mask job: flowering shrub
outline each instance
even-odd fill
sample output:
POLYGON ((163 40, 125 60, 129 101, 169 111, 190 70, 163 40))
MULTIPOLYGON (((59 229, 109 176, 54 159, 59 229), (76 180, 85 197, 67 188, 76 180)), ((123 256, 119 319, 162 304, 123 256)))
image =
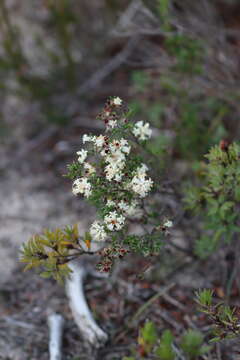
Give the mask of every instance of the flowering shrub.
POLYGON ((203 258, 214 252, 222 242, 229 243, 235 238, 239 231, 239 217, 238 213, 240 197, 240 193, 239 189, 240 181, 239 161, 240 147, 237 143, 229 144, 225 141, 221 141, 220 146, 214 146, 206 156, 208 163, 203 165, 201 169, 201 186, 192 186, 187 189, 185 200, 188 208, 197 214, 202 216, 202 227, 204 231, 196 243, 196 254, 203 258))
POLYGON ((83 134, 82 141, 84 147, 77 152, 77 160, 68 166, 67 176, 73 181, 72 190, 74 195, 84 197, 97 209, 97 218, 91 225, 88 231, 81 237, 78 232, 77 226, 67 228, 63 230, 58 229, 53 232, 47 231, 42 235, 34 236, 23 248, 22 261, 27 263, 27 269, 37 266, 46 268, 41 274, 46 277, 52 275, 58 280, 67 275, 70 270, 67 265, 69 261, 85 253, 91 254, 91 241, 102 243, 102 249, 97 252, 102 257, 97 266, 100 271, 110 271, 116 259, 122 258, 129 252, 139 252, 145 256, 158 253, 162 244, 162 239, 172 225, 171 221, 166 219, 159 223, 159 219, 148 213, 148 205, 146 199, 150 192, 156 192, 158 188, 149 175, 149 168, 144 162, 148 154, 144 150, 146 141, 153 135, 148 123, 141 121, 133 123, 128 120, 130 113, 119 97, 109 98, 103 110, 97 118, 105 123, 105 133, 99 135, 83 134), (128 223, 132 221, 136 221, 146 230, 138 235, 128 233, 128 223))

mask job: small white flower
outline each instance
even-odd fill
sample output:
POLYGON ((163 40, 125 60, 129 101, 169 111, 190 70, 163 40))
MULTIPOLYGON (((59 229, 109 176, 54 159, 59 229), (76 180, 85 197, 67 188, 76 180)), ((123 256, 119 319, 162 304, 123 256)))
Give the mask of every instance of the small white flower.
POLYGON ((114 177, 116 174, 118 170, 117 168, 112 166, 112 164, 111 166, 110 164, 106 166, 104 170, 104 171, 106 175, 107 180, 111 181, 114 177))
POLYGON ((118 97, 115 97, 113 100, 113 104, 117 106, 120 106, 122 103, 122 99, 118 97))
POLYGON ((143 121, 138 121, 135 125, 132 131, 135 137, 136 137, 140 140, 146 140, 150 138, 152 134, 152 129, 149 128, 149 123, 145 123, 144 125, 143 121))
POLYGON ((115 202, 113 200, 109 199, 108 198, 106 205, 110 207, 111 206, 115 206, 115 202))
POLYGON ((105 223, 107 228, 111 231, 117 231, 121 230, 124 225, 125 219, 125 218, 123 215, 119 214, 115 211, 113 211, 109 213, 109 214, 104 217, 104 223, 105 223))
POLYGON ((153 182, 151 178, 146 178, 147 174, 146 173, 148 169, 148 167, 144 164, 142 163, 136 170, 132 179, 130 183, 128 183, 125 185, 126 189, 130 189, 132 190, 141 197, 143 198, 147 196, 147 194, 150 190, 153 184, 153 182))
POLYGON ((124 173, 120 172, 116 174, 114 178, 117 182, 120 182, 122 180, 123 174, 124 173))
POLYGON ((105 231, 104 226, 97 221, 94 221, 90 228, 90 234, 93 239, 93 240, 98 241, 104 241, 107 237, 107 233, 105 231))
POLYGON ((82 164, 85 160, 87 156, 88 152, 85 150, 83 149, 79 151, 78 150, 77 155, 79 155, 78 160, 78 162, 82 164))
POLYGON ((123 138, 119 140, 113 140, 112 143, 110 143, 109 147, 112 154, 115 153, 119 152, 119 151, 125 154, 129 154, 130 150, 131 150, 131 146, 129 145, 127 140, 123 138))
POLYGON ((142 177, 134 176, 130 184, 132 190, 142 198, 146 197, 149 191, 150 191, 153 184, 153 182, 151 178, 147 179, 144 177, 142 177))
POLYGON ((119 202, 118 206, 123 212, 124 210, 124 215, 133 219, 139 219, 142 217, 143 213, 142 209, 139 206, 139 204, 137 200, 133 200, 129 205, 125 200, 124 202, 123 200, 119 202))
POLYGON ((106 125, 106 129, 109 130, 110 130, 116 127, 117 125, 117 120, 109 120, 106 125))
POLYGON ((173 226, 173 222, 170 220, 166 220, 163 225, 164 227, 171 228, 173 226))
POLYGON ((120 208, 125 214, 126 215, 130 216, 134 215, 134 213, 139 204, 138 203, 136 200, 134 200, 130 203, 126 202, 128 201, 122 200, 118 203, 119 210, 120 208))
POLYGON ((90 135, 84 134, 82 140, 83 144, 87 142, 93 141, 93 139, 94 137, 90 135))
POLYGON ((123 169, 125 165, 125 155, 120 151, 118 151, 114 153, 106 156, 105 161, 109 164, 105 167, 104 171, 106 174, 106 176, 107 180, 111 181, 113 179, 117 180, 115 181, 119 181, 121 180, 123 175, 122 172, 123 169))
POLYGON ((86 171, 87 175, 91 175, 96 172, 96 169, 89 163, 85 162, 83 166, 84 166, 84 168, 86 171))
POLYGON ((107 155, 105 158, 105 162, 110 164, 114 166, 118 166, 119 168, 123 168, 125 164, 125 156, 121 151, 117 151, 113 153, 110 154, 112 155, 107 155))
POLYGON ((141 166, 136 169, 136 175, 139 177, 145 177, 146 175, 147 170, 148 172, 148 167, 144 164, 142 162, 141 166))
POLYGON ((95 141, 95 145, 99 148, 102 148, 105 142, 105 136, 101 135, 100 135, 96 137, 94 143, 95 141))
POLYGON ((103 157, 107 156, 109 152, 108 148, 106 147, 102 147, 104 148, 100 151, 100 155, 103 157))
POLYGON ((118 204, 119 209, 125 212, 127 212, 129 208, 129 204, 125 201, 123 200, 121 200, 118 204))
POLYGON ((73 186, 72 190, 74 195, 82 194, 88 198, 91 194, 91 184, 89 183, 87 178, 78 178, 73 182, 73 186))
POLYGON ((120 148, 123 153, 128 154, 130 153, 131 147, 126 139, 122 138, 120 140, 120 148))
POLYGON ((121 166, 120 168, 121 163, 110 163, 112 164, 108 164, 105 168, 104 171, 106 174, 106 176, 107 180, 111 181, 113 179, 117 180, 115 181, 120 181, 123 175, 121 172, 121 166))

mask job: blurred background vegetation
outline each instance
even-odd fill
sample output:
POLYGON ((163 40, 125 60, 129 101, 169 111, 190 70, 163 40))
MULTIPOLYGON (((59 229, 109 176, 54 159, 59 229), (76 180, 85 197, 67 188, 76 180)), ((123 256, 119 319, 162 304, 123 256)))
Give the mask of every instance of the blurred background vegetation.
MULTIPOLYGON (((240 18, 240 6, 238 1, 220 0, 193 2, 189 0, 94 0, 88 1, 58 0, 32 1, 0 0, 0 73, 1 109, 0 114, 1 144, 1 168, 22 166, 32 173, 45 173, 47 169, 58 178, 66 172, 66 164, 72 160, 74 152, 79 149, 81 135, 87 131, 100 132, 102 124, 94 119, 109 96, 119 96, 130 105, 134 118, 150 122, 155 136, 147 147, 154 157, 155 178, 171 182, 175 188, 175 210, 168 215, 182 219, 181 210, 185 206, 180 199, 193 196, 187 184, 194 181, 200 187, 203 168, 201 164, 210 148, 224 139, 230 142, 238 140, 240 131, 239 114, 240 42, 239 38, 240 18)), ((199 237, 189 230, 189 223, 185 220, 179 225, 185 228, 188 239, 199 237)), ((190 239, 188 248, 194 247, 190 239)))
POLYGON ((175 157, 192 161, 200 159, 210 146, 224 137, 237 137, 239 130, 238 113, 239 91, 238 87, 239 75, 239 41, 237 16, 238 2, 223 0, 193 2, 188 0, 136 0, 130 1, 104 0, 80 1, 63 0, 27 1, 23 2, 0 0, 0 15, 1 45, 0 49, 1 107, 1 134, 8 130, 8 135, 19 136, 18 128, 22 129, 23 141, 37 137, 53 125, 60 127, 77 127, 86 125, 86 119, 92 118, 94 109, 110 95, 118 95, 129 101, 136 117, 145 119, 160 131, 152 146, 154 152, 158 154, 169 148, 175 157))

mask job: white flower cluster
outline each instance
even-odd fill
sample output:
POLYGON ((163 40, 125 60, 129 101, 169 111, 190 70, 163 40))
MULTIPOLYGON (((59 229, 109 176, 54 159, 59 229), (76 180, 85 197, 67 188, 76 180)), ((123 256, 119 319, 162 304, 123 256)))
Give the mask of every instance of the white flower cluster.
POLYGON ((107 234, 105 230, 104 225, 100 224, 100 222, 98 221, 94 221, 90 228, 90 234, 94 240, 99 241, 103 241, 107 238, 107 234))
POLYGON ((116 97, 113 99, 113 103, 115 106, 119 106, 122 105, 122 99, 118 98, 120 97, 116 97))
MULTIPOLYGON (((88 176, 92 175, 96 171, 94 167, 89 163, 85 161, 87 157, 89 151, 82 149, 81 150, 77 152, 78 158, 78 162, 83 165, 85 172, 86 177, 77 178, 73 183, 73 185, 72 190, 74 195, 84 194, 83 195, 88 198, 92 193, 92 188, 91 184, 88 179, 88 176)), ((88 139, 92 138, 90 136, 86 135, 84 135, 84 141, 91 141, 88 139)))
POLYGON ((84 145, 87 141, 88 142, 94 141, 93 140, 95 137, 91 135, 84 134, 82 140, 84 145))
POLYGON ((122 138, 123 139, 117 140, 113 140, 105 149, 101 154, 104 156, 105 154, 105 161, 107 165, 106 166, 104 170, 107 180, 110 181, 114 179, 116 181, 121 181, 123 175, 122 171, 125 166, 126 156, 127 155, 129 154, 131 147, 128 143, 128 141, 122 138))
POLYGON ((115 211, 113 211, 104 217, 104 223, 105 223, 108 230, 113 231, 117 231, 121 230, 124 225, 125 221, 125 217, 124 216, 120 214, 115 211))
MULTIPOLYGON (((89 150, 89 154, 94 153, 102 157, 100 173, 105 175, 105 179, 109 182, 113 181, 118 183, 118 187, 124 191, 130 191, 134 195, 132 201, 127 201, 127 199, 117 200, 117 196, 106 201, 106 206, 112 207, 104 217, 102 222, 94 221, 90 228, 90 234, 93 240, 100 241, 105 241, 108 236, 108 232, 121 230, 125 223, 126 217, 137 217, 142 216, 142 211, 139 206, 138 198, 144 198, 152 188, 153 182, 147 175, 147 166, 143 164, 136 169, 131 177, 126 173, 125 166, 127 169, 127 157, 131 151, 131 147, 128 141, 124 138, 114 139, 106 135, 95 136, 84 134, 82 139, 83 143, 92 143, 93 152, 89 150)), ((88 198, 93 192, 91 181, 91 176, 96 173, 96 168, 86 161, 88 154, 88 150, 82 149, 77 152, 78 157, 78 161, 81 165, 81 169, 84 170, 84 176, 77 179, 73 182, 73 192, 75 195, 82 194, 88 198)), ((118 97, 112 99, 104 109, 104 115, 103 119, 106 125, 107 131, 117 126, 118 121, 113 116, 111 112, 111 106, 115 109, 122 106, 122 100, 118 97)), ((148 123, 144 124, 143 121, 138 121, 135 125, 132 131, 135 136, 140 140, 147 140, 151 135, 152 131, 149 127, 148 123)))
POLYGON ((86 177, 76 179, 73 183, 73 194, 75 195, 82 194, 88 198, 91 194, 92 192, 91 188, 91 184, 90 183, 86 177))
POLYGON ((166 220, 163 225, 164 227, 169 228, 173 227, 173 222, 170 220, 166 220))
POLYGON ((115 201, 108 199, 106 205, 109 207, 113 207, 122 213, 126 217, 137 218, 141 217, 142 213, 141 209, 140 209, 138 201, 136 199, 134 200, 130 203, 125 200, 115 201))
POLYGON ((150 123, 145 123, 145 125, 143 121, 138 121, 135 125, 132 131, 135 137, 139 139, 140 140, 146 140, 150 138, 152 134, 152 129, 150 129, 149 124, 150 123))
POLYGON ((151 178, 146 178, 146 172, 148 168, 147 167, 145 164, 143 164, 138 168, 137 168, 135 176, 134 176, 129 185, 130 188, 138 195, 142 198, 146 197, 148 193, 151 189, 153 185, 153 182, 151 178))
POLYGON ((95 173, 96 171, 96 170, 90 163, 86 162, 83 164, 83 166, 85 170, 86 175, 91 175, 95 173))
POLYGON ((78 157, 79 155, 78 160, 78 162, 82 164, 83 162, 84 164, 84 162, 87 157, 88 152, 86 150, 82 149, 81 150, 77 152, 78 157))
POLYGON ((102 241, 106 240, 107 236, 107 234, 105 228, 110 231, 117 231, 121 230, 124 225, 125 221, 125 217, 121 214, 116 211, 111 211, 104 217, 103 224, 102 224, 98 221, 94 221, 90 228, 90 234, 95 241, 102 241))
POLYGON ((117 120, 111 120, 113 119, 109 120, 106 124, 106 130, 109 131, 117 127, 117 120))
POLYGON ((139 206, 139 204, 137 200, 134 200, 129 204, 127 201, 121 200, 118 204, 119 209, 123 211, 124 215, 127 217, 134 218, 138 218, 142 216, 142 212, 139 206))

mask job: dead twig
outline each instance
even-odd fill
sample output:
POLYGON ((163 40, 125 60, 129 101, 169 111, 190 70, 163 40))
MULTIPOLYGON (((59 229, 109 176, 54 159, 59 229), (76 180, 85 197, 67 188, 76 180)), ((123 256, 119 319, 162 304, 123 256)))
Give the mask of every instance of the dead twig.
POLYGON ((221 345, 220 343, 216 343, 216 350, 217 360, 222 360, 221 345))
POLYGON ((51 313, 48 317, 48 323, 50 336, 49 343, 49 350, 50 360, 61 360, 62 358, 62 350, 61 352, 62 344, 62 335, 63 331, 64 321, 63 317, 59 314, 55 313, 51 313))
POLYGON ((157 309, 156 308, 155 313, 167 323, 173 327, 177 332, 181 332, 183 330, 183 326, 176 321, 169 315, 167 311, 162 308, 161 309, 157 309))
POLYGON ((146 311, 148 307, 154 303, 158 298, 162 296, 175 286, 175 283, 170 283, 170 284, 160 289, 157 294, 156 294, 152 297, 145 303, 140 307, 129 322, 130 326, 134 324, 136 320, 140 317, 140 315, 146 311))
POLYGON ((168 294, 164 294, 163 297, 163 299, 176 307, 181 310, 185 312, 187 311, 187 308, 177 300, 172 297, 168 294))
POLYGON ((77 92, 78 95, 81 95, 88 91, 92 89, 94 89, 100 85, 106 77, 107 77, 126 61, 130 55, 134 50, 140 39, 140 37, 136 35, 135 37, 135 35, 131 38, 130 38, 126 45, 120 53, 119 53, 102 67, 102 68, 97 71, 85 82, 80 86, 77 92))
POLYGON ((4 316, 3 318, 2 316, 2 320, 3 320, 9 324, 10 325, 15 326, 13 327, 18 327, 27 329, 31 330, 35 329, 35 326, 29 323, 24 322, 22 321, 16 320, 8 316, 4 316))
POLYGON ((172 345, 173 349, 177 355, 179 360, 186 360, 186 358, 185 357, 175 344, 172 345))
POLYGON ((83 284, 83 280, 86 273, 86 267, 79 266, 73 262, 69 264, 72 271, 71 276, 67 281, 66 286, 66 291, 69 299, 69 303, 75 322, 79 329, 85 341, 96 348, 100 347, 101 345, 105 343, 108 337, 106 333, 99 327, 95 321, 86 301, 84 293, 83 284))

